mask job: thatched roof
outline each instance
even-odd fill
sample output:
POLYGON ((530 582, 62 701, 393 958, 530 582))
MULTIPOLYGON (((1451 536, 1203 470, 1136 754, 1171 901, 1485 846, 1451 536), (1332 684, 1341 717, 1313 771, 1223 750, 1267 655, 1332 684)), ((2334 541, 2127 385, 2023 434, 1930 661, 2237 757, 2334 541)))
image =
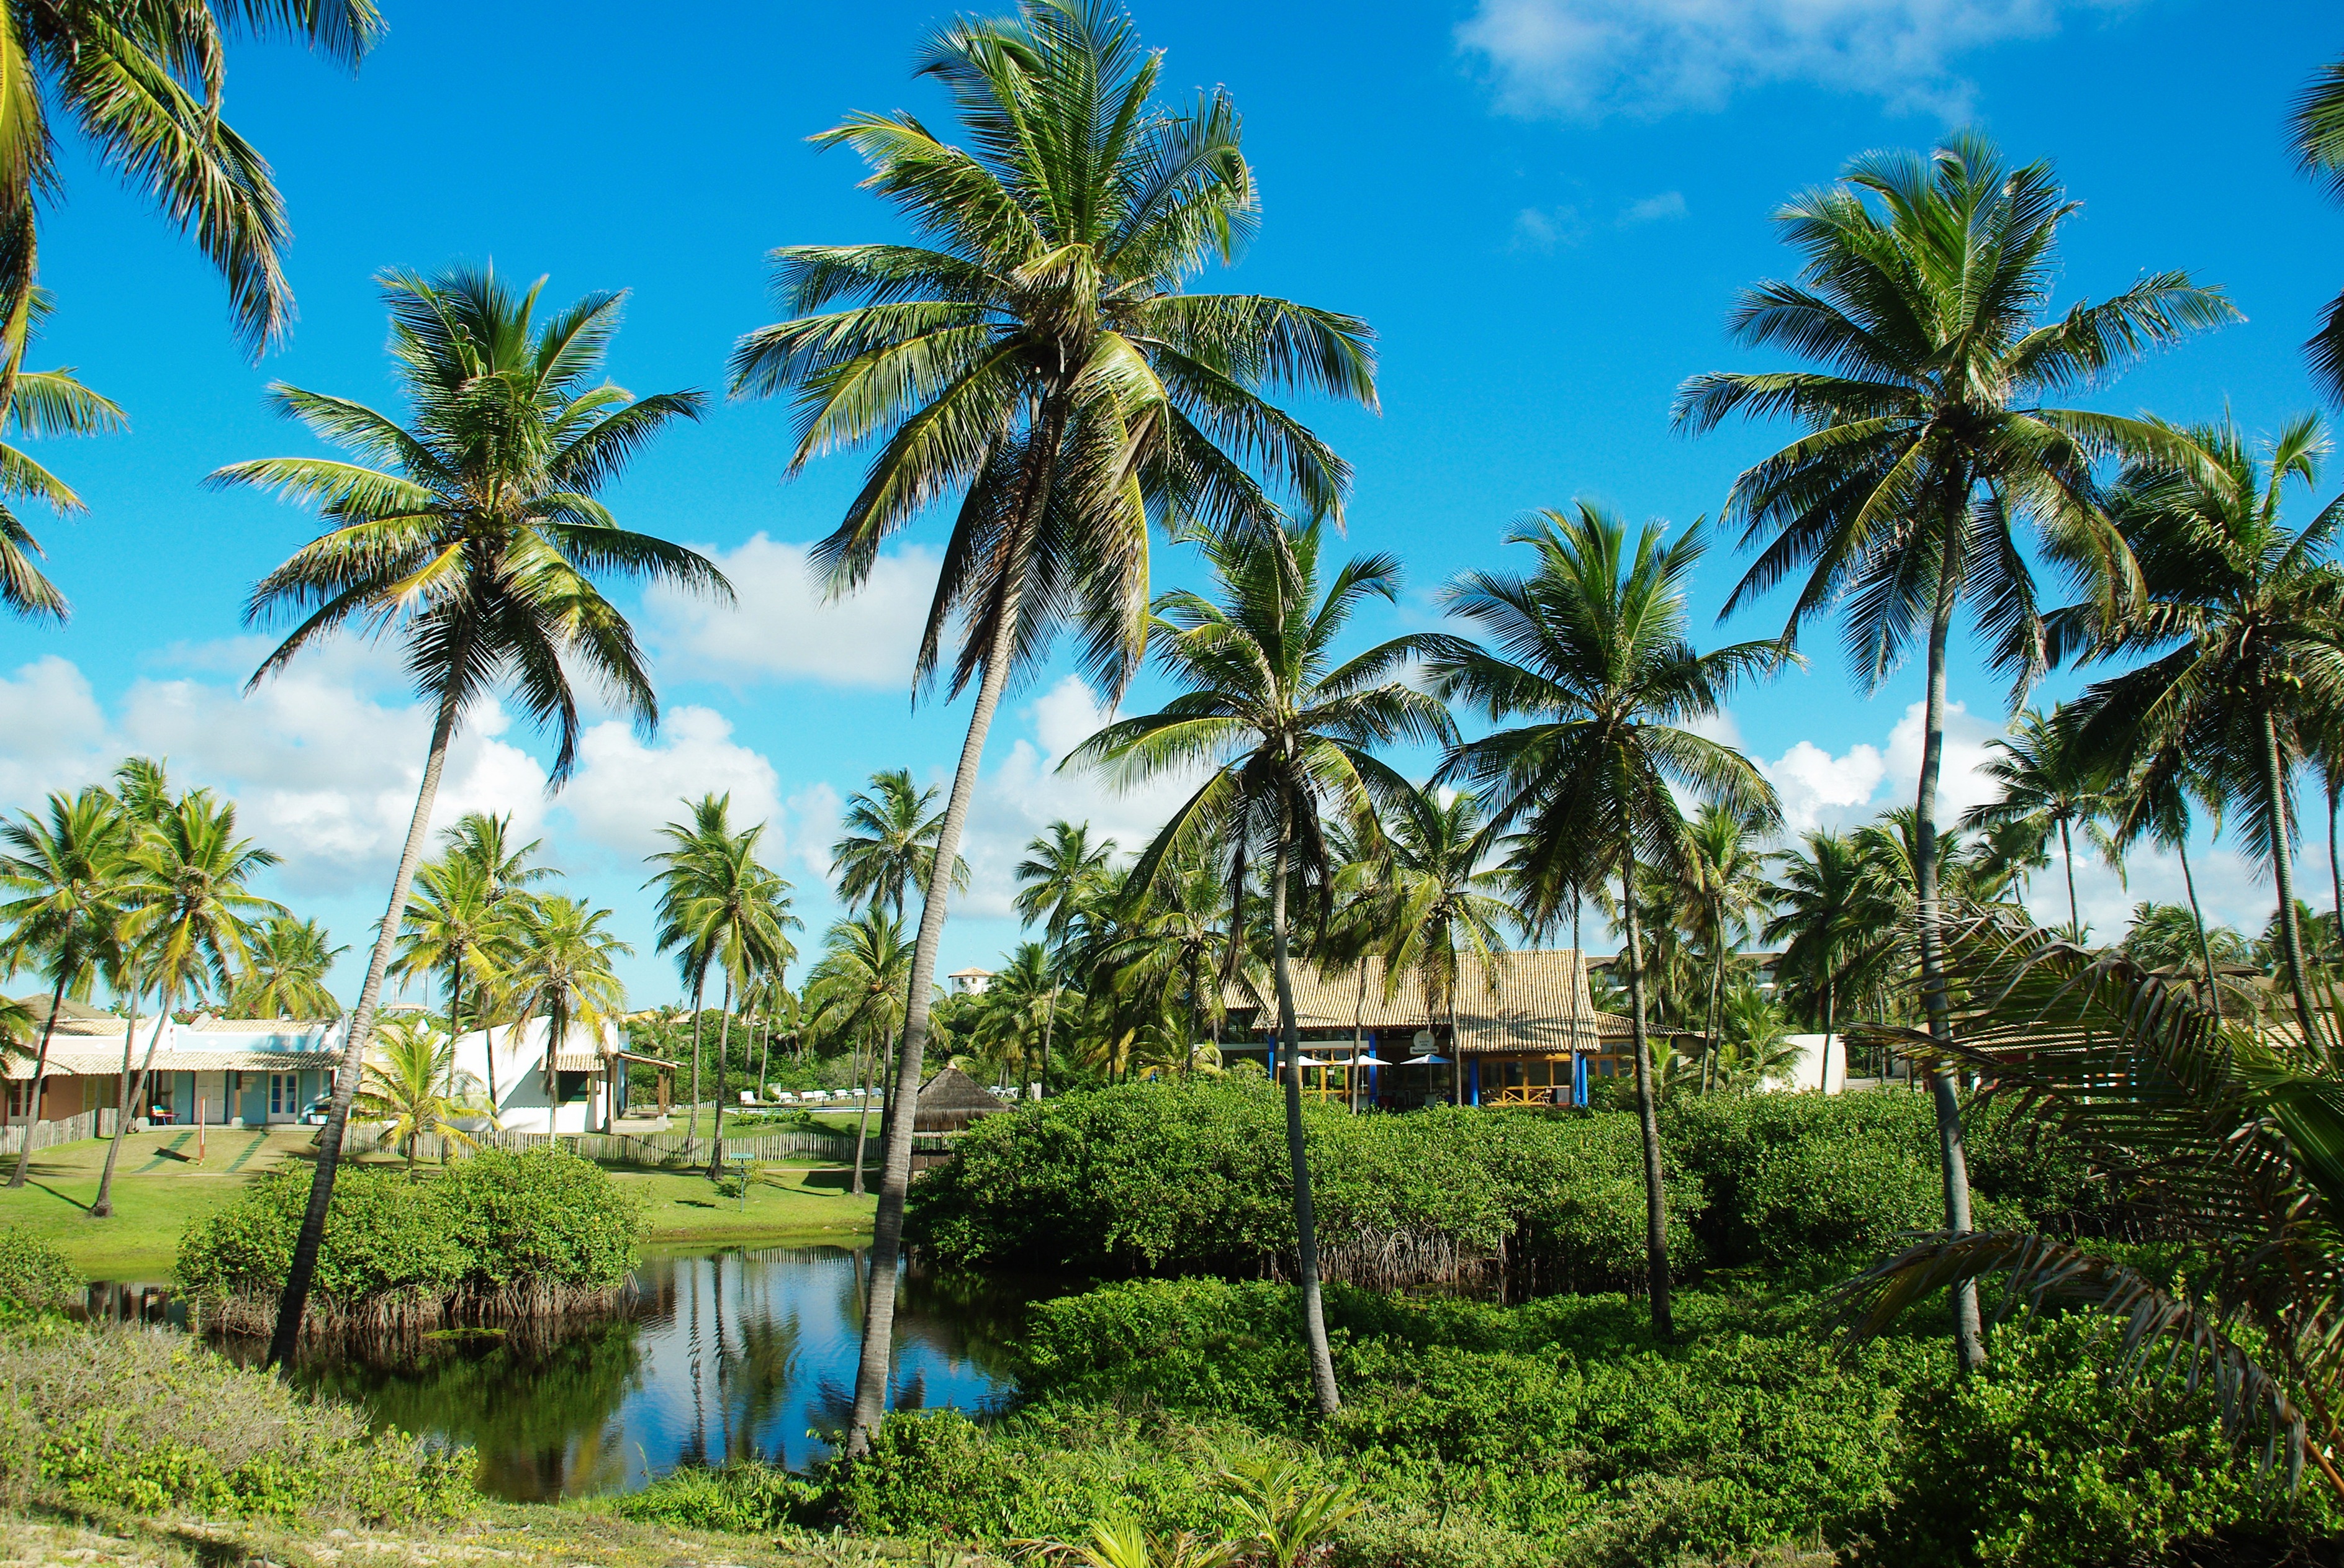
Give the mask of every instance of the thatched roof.
POLYGON ((959 1130, 975 1119, 1003 1111, 1007 1108, 996 1098, 960 1069, 947 1066, 928 1077, 922 1085, 917 1100, 914 1120, 914 1131, 959 1130))
MULTIPOLYGON (((1460 1047, 1465 1052, 1599 1051, 1631 1033, 1628 1018, 1593 1009, 1588 986, 1586 959, 1577 949, 1531 949, 1504 954, 1488 967, 1472 956, 1460 957, 1454 1005, 1460 1047)), ((1388 1035, 1428 1028, 1442 1034, 1449 1021, 1445 1007, 1429 1016, 1422 982, 1406 973, 1388 995, 1382 960, 1377 956, 1359 970, 1327 976, 1307 964, 1295 965, 1293 977, 1298 1026, 1306 1030, 1350 1030, 1356 1015, 1360 1028, 1388 1035)), ((1251 1025, 1273 1016, 1275 1008, 1232 986, 1224 1003, 1241 1021, 1251 1025)))

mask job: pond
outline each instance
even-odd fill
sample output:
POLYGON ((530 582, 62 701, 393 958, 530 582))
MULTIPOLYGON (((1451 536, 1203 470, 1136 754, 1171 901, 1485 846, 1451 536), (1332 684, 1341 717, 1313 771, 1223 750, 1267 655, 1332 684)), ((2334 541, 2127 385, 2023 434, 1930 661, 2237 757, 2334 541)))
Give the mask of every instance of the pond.
MULTIPOLYGON (((637 1270, 631 1315, 553 1337, 474 1335, 437 1338, 421 1356, 379 1365, 345 1351, 305 1360, 298 1381, 359 1403, 379 1423, 478 1450, 481 1490, 506 1500, 536 1502, 636 1488, 680 1465, 758 1459, 800 1470, 827 1455, 850 1411, 859 1351, 866 1254, 840 1249, 770 1249, 649 1255, 637 1270)), ((995 1410, 1014 1391, 1004 1348, 1039 1290, 980 1278, 910 1270, 899 1288, 890 1408, 995 1410)), ((143 1317, 170 1310, 155 1290, 118 1285, 92 1287, 93 1310, 143 1317)), ((259 1348, 230 1341, 229 1352, 251 1356, 259 1348)))

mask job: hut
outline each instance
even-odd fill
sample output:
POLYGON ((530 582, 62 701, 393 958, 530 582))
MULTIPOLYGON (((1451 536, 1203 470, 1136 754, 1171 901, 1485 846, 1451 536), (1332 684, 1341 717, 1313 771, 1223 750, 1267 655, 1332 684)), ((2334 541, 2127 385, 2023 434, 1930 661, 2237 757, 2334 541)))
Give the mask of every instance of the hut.
POLYGON ((980 1118, 999 1113, 1006 1108, 1000 1100, 958 1068, 946 1066, 926 1079, 919 1092, 914 1129, 915 1133, 946 1133, 962 1131, 980 1118))

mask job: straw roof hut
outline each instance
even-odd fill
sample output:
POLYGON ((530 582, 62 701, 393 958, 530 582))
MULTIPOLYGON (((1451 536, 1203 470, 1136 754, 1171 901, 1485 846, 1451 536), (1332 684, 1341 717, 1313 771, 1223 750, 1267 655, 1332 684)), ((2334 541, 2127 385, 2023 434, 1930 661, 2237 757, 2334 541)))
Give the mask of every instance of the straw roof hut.
POLYGON ((959 1069, 946 1066, 932 1076, 921 1087, 915 1111, 914 1130, 918 1134, 964 1131, 972 1122, 985 1116, 998 1114, 1006 1108, 1000 1100, 959 1069))

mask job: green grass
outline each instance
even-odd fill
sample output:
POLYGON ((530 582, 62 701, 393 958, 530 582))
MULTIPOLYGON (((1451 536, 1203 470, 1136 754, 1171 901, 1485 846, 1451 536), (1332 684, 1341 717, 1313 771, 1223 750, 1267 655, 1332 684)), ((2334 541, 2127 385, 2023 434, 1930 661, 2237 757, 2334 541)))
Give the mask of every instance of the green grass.
MULTIPOLYGON (((252 1179, 289 1163, 308 1163, 313 1128, 215 1129, 207 1132, 200 1163, 192 1128, 163 1128, 126 1138, 114 1186, 115 1217, 105 1220, 88 1216, 107 1148, 106 1140, 87 1140, 35 1151, 26 1188, 0 1190, 0 1223, 16 1226, 53 1243, 86 1275, 98 1279, 138 1281, 167 1280, 185 1228, 216 1211, 252 1179)), ((848 1197, 845 1169, 792 1164, 764 1166, 745 1203, 723 1196, 701 1174, 615 1168, 613 1180, 645 1204, 646 1240, 666 1245, 795 1239, 841 1240, 869 1232, 874 1199, 848 1197)), ((389 1158, 370 1152, 360 1157, 374 1164, 389 1158)))

